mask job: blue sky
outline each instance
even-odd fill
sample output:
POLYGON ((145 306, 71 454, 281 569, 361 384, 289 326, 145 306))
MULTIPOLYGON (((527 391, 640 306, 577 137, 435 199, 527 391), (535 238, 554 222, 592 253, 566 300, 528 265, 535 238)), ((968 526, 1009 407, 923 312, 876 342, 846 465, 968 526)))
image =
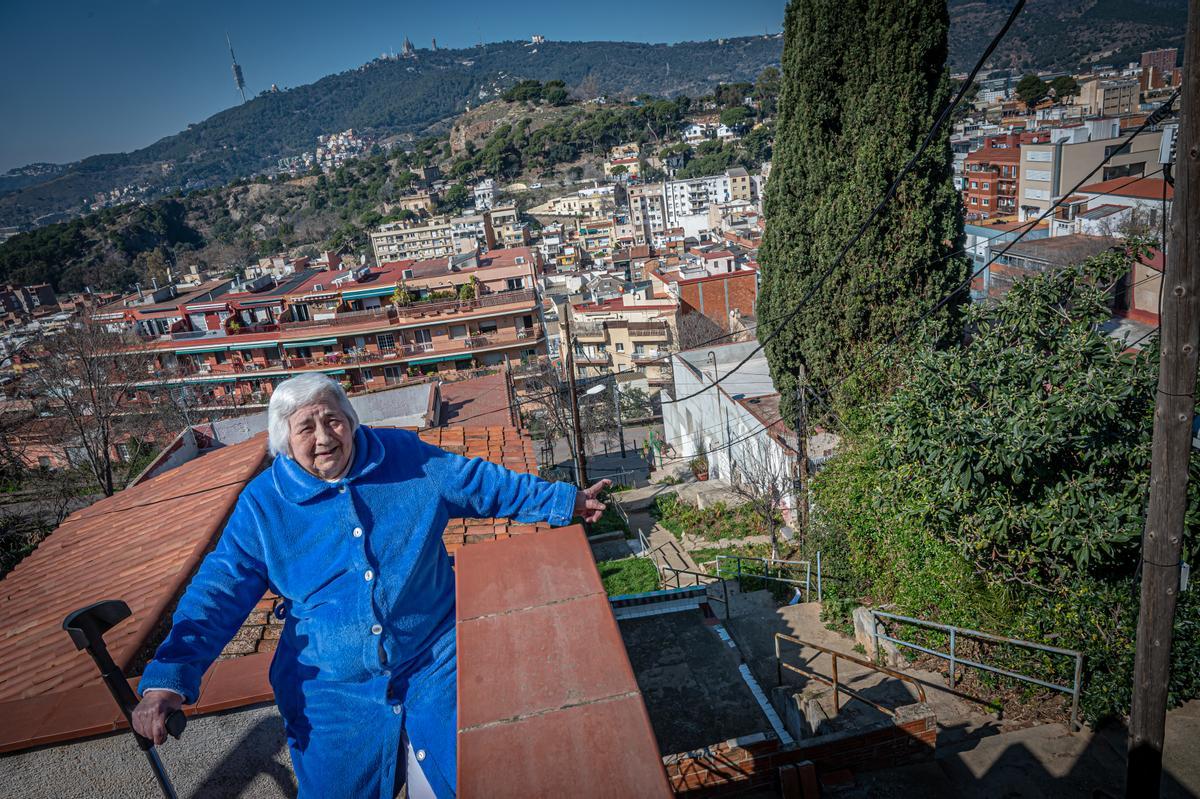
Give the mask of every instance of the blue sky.
POLYGON ((66 162, 96 153, 126 151, 152 143, 237 102, 224 38, 228 29, 251 96, 275 83, 283 87, 300 85, 360 64, 388 50, 398 50, 406 33, 417 47, 428 47, 433 36, 442 47, 464 47, 482 40, 525 39, 535 32, 556 40, 624 40, 668 42, 779 32, 785 0, 691 0, 684 2, 621 0, 502 2, 455 0, 448 2, 326 2, 258 0, 240 3, 223 0, 105 0, 58 2, 51 0, 5 0, 0 20, 0 171, 37 161, 66 162))

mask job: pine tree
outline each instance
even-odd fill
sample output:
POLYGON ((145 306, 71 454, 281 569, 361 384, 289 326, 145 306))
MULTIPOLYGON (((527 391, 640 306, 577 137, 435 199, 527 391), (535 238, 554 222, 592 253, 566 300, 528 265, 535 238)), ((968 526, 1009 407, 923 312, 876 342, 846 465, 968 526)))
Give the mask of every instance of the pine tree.
MULTIPOLYGON (((963 232, 959 200, 952 183, 948 128, 942 131, 901 184, 889 206, 808 302, 801 303, 918 147, 951 95, 946 67, 948 18, 946 4, 924 0, 792 0, 786 10, 782 89, 771 173, 766 192, 766 231, 760 255, 762 286, 758 307, 760 340, 779 330, 765 348, 786 419, 793 419, 796 376, 803 362, 815 387, 829 387, 967 277, 966 258, 946 256, 962 246, 963 232)), ((923 328, 939 338, 952 337, 959 322, 953 303, 923 328)), ((855 380, 845 388, 877 390, 881 382, 855 380)))

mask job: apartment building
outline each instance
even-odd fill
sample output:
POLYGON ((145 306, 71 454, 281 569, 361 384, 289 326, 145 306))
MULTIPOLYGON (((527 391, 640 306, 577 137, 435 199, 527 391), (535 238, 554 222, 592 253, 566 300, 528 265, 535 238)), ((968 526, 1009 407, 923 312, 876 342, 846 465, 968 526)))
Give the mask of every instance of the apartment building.
POLYGON ((678 304, 668 299, 653 299, 625 293, 620 297, 599 302, 568 304, 575 368, 578 377, 592 377, 612 373, 621 373, 623 381, 645 382, 652 390, 671 383, 668 352, 677 349, 676 317, 678 304))
POLYGON ((370 238, 377 263, 407 259, 421 260, 435 258, 473 250, 477 247, 491 249, 497 245, 489 217, 485 213, 451 217, 443 215, 423 220, 387 223, 371 233, 370 238))
POLYGON ((630 220, 634 227, 634 244, 652 243, 666 231, 672 228, 682 228, 686 236, 699 237, 709 229, 709 206, 727 204, 735 200, 757 202, 760 183, 743 168, 735 167, 720 175, 678 180, 671 180, 629 188, 630 220))
POLYGON ((177 310, 181 317, 211 325, 147 339, 144 345, 157 353, 158 373, 143 386, 149 392, 169 386, 189 388, 200 405, 239 405, 265 402, 278 382, 303 372, 318 371, 338 378, 352 392, 372 390, 417 378, 535 357, 547 352, 535 282, 541 264, 537 252, 527 247, 424 260, 406 260, 383 265, 301 275, 287 283, 225 294, 209 302, 188 301, 177 310), (278 316, 256 316, 261 308, 282 309, 278 316))
POLYGON ((529 246, 530 241, 529 226, 521 221, 519 213, 515 204, 510 204, 494 206, 488 212, 495 242, 498 248, 506 249, 529 246))
POLYGON ((1074 103, 1085 116, 1097 115, 1106 117, 1127 115, 1136 113, 1139 107, 1141 88, 1138 78, 1108 78, 1096 77, 1080 83, 1080 92, 1074 103))
POLYGON ((668 298, 678 303, 680 314, 698 313, 706 317, 724 331, 732 330, 736 320, 755 316, 759 274, 755 263, 739 259, 727 249, 687 253, 683 259, 661 259, 648 265, 647 274, 651 284, 652 295, 656 298, 668 298))
POLYGON ((1090 120, 1075 126, 1050 130, 1049 142, 1024 145, 1021 150, 1018 205, 1022 222, 1041 215, 1058 199, 1087 176, 1106 156, 1112 155, 1112 160, 1092 179, 1098 182, 1143 175, 1158 168, 1158 151, 1162 136, 1162 131, 1148 131, 1126 145, 1121 142, 1119 121, 1112 119, 1090 120))
POLYGON ((619 198, 615 184, 585 188, 564 196, 553 198, 542 204, 528 209, 528 213, 535 216, 552 216, 595 217, 616 212, 619 198))
POLYGON ((1028 133, 1013 133, 986 137, 980 148, 968 154, 964 164, 964 206, 968 220, 1014 215, 1017 211, 1020 154, 1022 146, 1049 140, 1049 132, 1032 132, 1028 133))

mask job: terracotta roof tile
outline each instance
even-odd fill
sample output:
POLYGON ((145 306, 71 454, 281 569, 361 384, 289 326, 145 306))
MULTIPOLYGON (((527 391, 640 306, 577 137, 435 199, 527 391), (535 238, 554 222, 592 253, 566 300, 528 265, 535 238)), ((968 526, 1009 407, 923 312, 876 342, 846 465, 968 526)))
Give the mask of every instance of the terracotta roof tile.
POLYGON ((466 548, 459 555, 457 566, 459 791, 461 797, 534 796, 671 796, 658 747, 636 680, 582 529, 576 525, 533 537, 519 537, 466 548), (521 679, 496 679, 496 663, 521 679))
POLYGON ((96 679, 91 660, 77 652, 60 626, 64 617, 73 610, 103 598, 116 597, 126 600, 134 614, 105 637, 117 663, 128 663, 155 628, 159 619, 216 537, 242 486, 260 469, 266 457, 263 439, 257 439, 213 452, 73 514, 0 583, 0 701, 82 687, 96 679))
MULTIPOLYGON (((136 656, 217 537, 242 487, 269 462, 261 436, 245 442, 213 452, 73 514, 0 583, 0 719, 0 753, 112 731, 125 723, 99 679, 91 659, 76 650, 61 629, 62 619, 72 610, 103 598, 122 598, 134 613, 105 636, 117 663, 126 665, 136 656)), ((279 623, 266 613, 276 598, 268 593, 251 614, 243 628, 244 651, 227 651, 203 677, 199 700, 188 713, 206 713, 271 700, 267 671, 278 636, 279 623)), ((530 439, 516 428, 494 425, 432 429, 418 433, 426 442, 505 465, 519 472, 536 473, 537 465, 530 439)), ((504 519, 451 519, 443 540, 452 554, 466 545, 548 530, 548 525, 514 524, 504 519)))

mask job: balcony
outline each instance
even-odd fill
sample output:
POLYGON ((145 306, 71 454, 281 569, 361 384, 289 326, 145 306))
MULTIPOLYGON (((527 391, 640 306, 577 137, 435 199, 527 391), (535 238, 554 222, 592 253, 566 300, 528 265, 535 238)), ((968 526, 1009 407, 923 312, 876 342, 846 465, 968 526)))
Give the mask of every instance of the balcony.
POLYGON ((665 323, 648 323, 630 322, 628 326, 628 331, 630 338, 640 340, 660 340, 664 341, 669 339, 669 326, 665 323))
POLYGON ((578 324, 572 327, 573 336, 576 340, 583 341, 606 341, 606 332, 603 324, 578 324))
POLYGON ((659 360, 664 360, 668 358, 670 354, 667 350, 653 349, 647 350, 635 351, 631 356, 632 361, 636 364, 643 364, 659 360))
POLYGON ((574 360, 577 365, 592 366, 597 366, 608 365, 611 360, 609 353, 594 353, 590 354, 584 353, 576 353, 574 360))

